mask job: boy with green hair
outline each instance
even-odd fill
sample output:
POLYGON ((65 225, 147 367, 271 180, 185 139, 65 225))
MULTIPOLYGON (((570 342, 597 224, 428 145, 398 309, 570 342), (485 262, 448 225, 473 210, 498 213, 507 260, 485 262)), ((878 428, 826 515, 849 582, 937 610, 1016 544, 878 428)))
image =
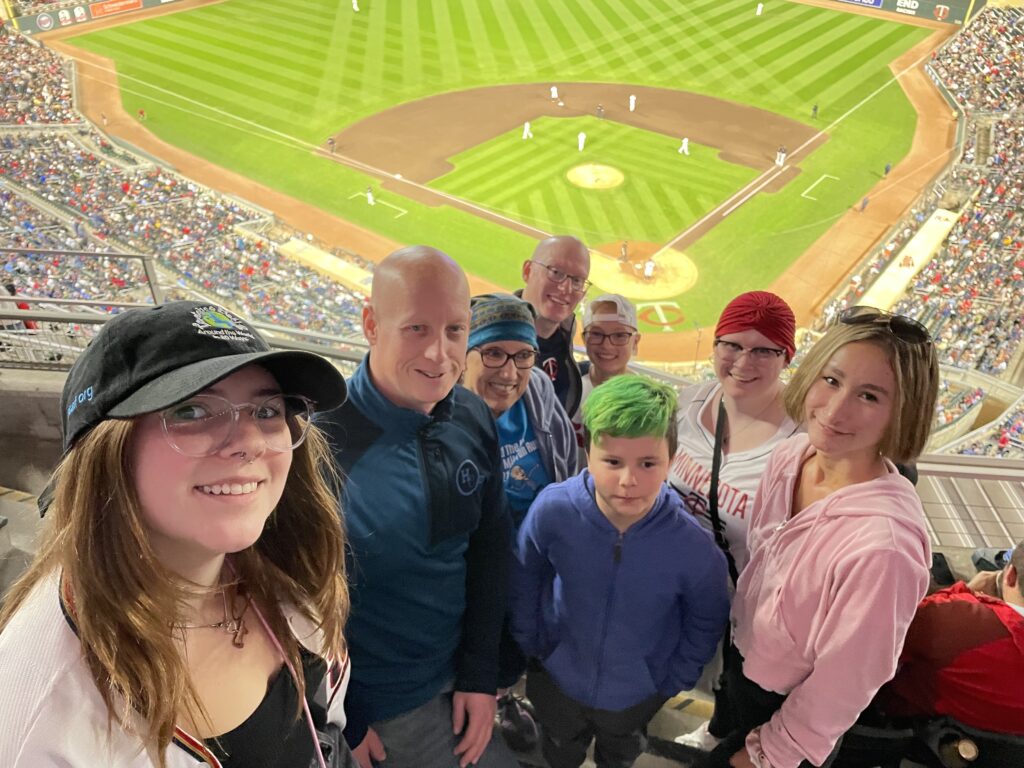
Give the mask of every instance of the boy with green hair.
POLYGON ((676 445, 676 393, 671 387, 643 376, 620 376, 596 387, 585 404, 583 424, 588 457, 587 470, 564 482, 547 486, 534 501, 519 531, 512 577, 511 604, 513 635, 531 660, 526 689, 543 729, 543 754, 551 768, 577 768, 584 760, 591 739, 595 739, 595 762, 599 768, 630 767, 643 749, 647 724, 667 699, 694 686, 705 663, 712 657, 729 617, 725 557, 665 482, 676 445))

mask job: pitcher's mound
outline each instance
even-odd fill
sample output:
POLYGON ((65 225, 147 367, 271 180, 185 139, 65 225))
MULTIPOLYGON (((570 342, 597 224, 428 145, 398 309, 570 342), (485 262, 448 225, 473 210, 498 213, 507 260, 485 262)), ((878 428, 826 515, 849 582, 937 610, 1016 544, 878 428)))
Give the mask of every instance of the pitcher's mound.
POLYGON ((697 282, 699 274, 697 266, 686 254, 673 248, 661 250, 652 243, 630 243, 631 254, 649 253, 654 262, 654 270, 650 279, 644 279, 643 273, 646 256, 624 263, 604 252, 591 250, 591 271, 589 277, 597 287, 606 292, 619 293, 634 301, 655 301, 674 297, 691 289, 697 282))
POLYGON ((567 178, 573 184, 584 189, 608 189, 616 187, 622 184, 624 180, 624 174, 619 170, 611 166, 600 164, 584 164, 575 167, 567 172, 567 178))

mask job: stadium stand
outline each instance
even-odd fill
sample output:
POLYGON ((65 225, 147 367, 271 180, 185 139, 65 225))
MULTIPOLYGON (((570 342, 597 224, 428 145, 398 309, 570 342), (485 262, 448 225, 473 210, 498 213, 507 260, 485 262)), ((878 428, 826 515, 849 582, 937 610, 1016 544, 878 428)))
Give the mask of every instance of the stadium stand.
POLYGON ((988 8, 945 47, 931 62, 931 70, 962 107, 972 110, 1007 112, 1021 109, 1024 105, 1024 82, 1020 75, 1024 61, 1024 8, 988 8))
POLYGON ((35 42, 0 25, 0 124, 13 124, 26 125, 81 122, 81 117, 74 108, 71 85, 65 70, 65 64, 59 55, 35 42))
POLYGON ((1018 408, 1004 416, 1001 420, 990 428, 987 435, 982 439, 975 439, 958 448, 958 453, 966 455, 975 455, 1005 458, 1024 459, 1024 408, 1018 408))
MULTIPOLYGON (((217 300, 254 319, 345 337, 358 333, 363 295, 279 252, 280 242, 307 236, 290 230, 265 213, 201 186, 118 147, 92 127, 66 125, 84 122, 73 104, 69 67, 58 54, 4 26, 0 26, 0 247, 80 251, 117 251, 154 255, 177 294, 215 295, 217 300)), ((18 292, 34 297, 127 300, 146 281, 137 261, 21 255, 5 257, 3 279, 14 284, 18 292)), ((332 253, 369 271, 369 261, 335 248, 332 253)), ((21 2, 18 8, 35 12, 53 3, 21 2)))

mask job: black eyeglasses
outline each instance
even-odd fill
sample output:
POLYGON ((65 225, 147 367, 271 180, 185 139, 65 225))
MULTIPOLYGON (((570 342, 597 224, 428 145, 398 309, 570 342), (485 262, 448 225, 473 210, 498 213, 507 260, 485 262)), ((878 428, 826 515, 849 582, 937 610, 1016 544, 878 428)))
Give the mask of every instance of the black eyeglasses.
POLYGON ((513 354, 509 354, 498 348, 493 347, 485 349, 475 348, 480 355, 483 365, 488 368, 498 369, 504 367, 510 358, 516 368, 525 370, 534 367, 537 355, 537 351, 532 349, 522 350, 513 354))
POLYGON ((847 325, 876 324, 885 325, 893 336, 902 341, 909 344, 931 344, 931 339, 928 329, 918 321, 906 316, 890 313, 870 306, 856 306, 843 310, 839 315, 839 321, 847 325))
POLYGON ((582 293, 588 291, 592 284, 591 281, 581 277, 570 275, 559 269, 547 265, 537 261, 530 262, 542 267, 547 271, 549 279, 556 284, 561 284, 568 279, 573 290, 582 293))
POLYGON ((602 332, 591 330, 583 331, 583 337, 585 342, 600 346, 606 339, 610 341, 613 346, 626 346, 636 333, 631 332, 615 332, 606 334, 602 332))

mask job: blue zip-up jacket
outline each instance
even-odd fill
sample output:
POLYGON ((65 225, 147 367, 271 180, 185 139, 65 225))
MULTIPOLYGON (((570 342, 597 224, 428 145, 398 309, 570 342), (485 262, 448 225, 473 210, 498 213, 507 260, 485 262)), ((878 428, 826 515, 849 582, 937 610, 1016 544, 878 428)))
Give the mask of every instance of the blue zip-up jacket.
POLYGON ((368 725, 413 710, 433 698, 453 679, 455 691, 495 693, 498 668, 498 640, 506 605, 507 566, 512 528, 503 489, 496 428, 489 410, 481 399, 459 385, 427 415, 394 405, 373 385, 366 358, 348 382, 348 402, 317 421, 331 442, 335 460, 346 478, 341 505, 349 543, 348 572, 353 610, 346 630, 353 672, 346 700, 346 738, 352 746, 361 743, 368 725))
POLYGON ((547 486, 533 503, 519 532, 511 582, 512 633, 525 653, 538 659, 566 695, 586 706, 621 712, 656 694, 668 697, 693 687, 723 634, 729 615, 726 558, 685 507, 678 496, 665 483, 650 513, 621 534, 602 513, 595 502, 593 478, 586 469, 568 481, 547 486))

